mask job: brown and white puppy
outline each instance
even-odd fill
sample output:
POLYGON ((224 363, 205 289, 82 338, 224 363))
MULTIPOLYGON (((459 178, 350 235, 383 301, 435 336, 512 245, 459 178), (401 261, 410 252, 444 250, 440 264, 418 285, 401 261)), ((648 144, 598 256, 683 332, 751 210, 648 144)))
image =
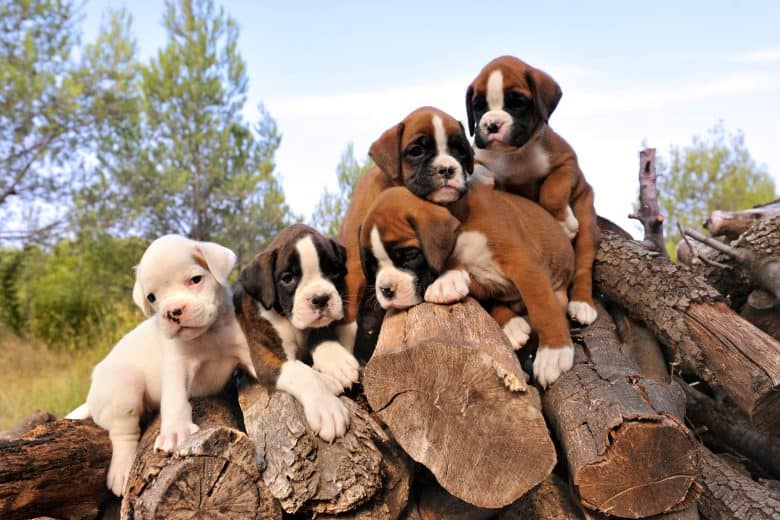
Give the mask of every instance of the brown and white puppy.
POLYGON ((459 199, 467 190, 469 176, 473 171, 473 152, 460 122, 444 112, 432 107, 422 107, 410 113, 401 122, 385 131, 370 147, 369 154, 377 165, 362 177, 356 187, 342 226, 339 241, 346 246, 347 262, 345 326, 341 327, 340 334, 343 344, 354 344, 355 322, 365 287, 365 280, 361 266, 358 230, 367 212, 380 192, 394 186, 404 186, 416 196, 439 204, 449 204, 459 199))
POLYGON ((478 163, 477 176, 495 183, 499 188, 528 197, 537 201, 552 214, 569 237, 574 239, 576 268, 568 311, 571 317, 583 324, 591 324, 597 316, 592 297, 592 267, 600 238, 596 220, 593 191, 579 167, 575 152, 568 143, 548 126, 548 119, 555 109, 562 95, 561 89, 552 77, 512 56, 502 56, 487 64, 468 88, 466 96, 469 129, 477 148, 475 156, 478 163))
POLYGON ((516 349, 527 341, 530 330, 524 319, 509 311, 522 301, 527 311, 531 325, 539 337, 539 348, 534 361, 534 376, 544 388, 573 365, 573 348, 566 317, 566 290, 574 272, 574 253, 568 238, 548 212, 530 200, 477 184, 459 201, 446 208, 422 200, 403 188, 391 188, 380 194, 365 219, 360 232, 360 244, 366 277, 375 287, 377 300, 385 308, 407 308, 424 300, 449 303, 470 294, 482 302, 500 301, 492 313, 516 349))
POLYGON ((329 325, 343 317, 343 292, 345 269, 345 252, 343 247, 308 226, 297 224, 285 229, 241 271, 234 293, 237 320, 245 334, 258 380, 270 387, 288 392, 302 404, 307 420, 314 432, 327 441, 344 434, 349 422, 349 412, 336 396, 358 380, 358 361, 336 339, 329 325), (310 354, 313 362, 311 367, 301 361, 310 354))

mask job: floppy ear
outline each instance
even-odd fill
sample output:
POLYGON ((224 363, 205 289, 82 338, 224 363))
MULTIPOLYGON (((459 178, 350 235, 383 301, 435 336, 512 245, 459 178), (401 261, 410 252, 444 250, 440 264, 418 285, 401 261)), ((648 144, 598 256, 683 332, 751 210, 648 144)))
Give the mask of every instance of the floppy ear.
POLYGON ((473 137, 475 129, 475 124, 473 108, 472 104, 474 91, 473 82, 468 88, 466 94, 466 107, 468 122, 469 134, 473 137))
POLYGON ((466 136, 465 130, 461 122, 458 121, 466 146, 467 157, 466 162, 466 170, 469 175, 473 173, 474 167, 474 153, 473 149, 466 136))
POLYGON ((362 270, 367 282, 373 283, 376 275, 376 261, 373 256, 368 250, 368 249, 362 246, 363 241, 362 236, 362 224, 358 229, 358 237, 360 237, 359 244, 360 257, 362 270))
POLYGON ((258 254, 252 261, 239 275, 238 281, 247 293, 254 298, 262 303, 265 308, 269 309, 273 306, 275 299, 275 286, 273 274, 277 257, 277 249, 276 249, 258 254))
POLYGON ((334 252, 335 257, 337 261, 340 265, 344 266, 346 262, 346 251, 345 247, 333 239, 329 239, 330 244, 334 252))
POLYGON ((530 67, 526 74, 526 79, 532 91, 537 110, 543 120, 547 122, 555 109, 562 96, 562 90, 556 81, 549 75, 541 70, 530 67))
POLYGON ((144 293, 143 287, 142 287, 138 273, 138 265, 135 268, 136 273, 136 277, 133 290, 133 300, 136 305, 141 309, 143 313, 146 317, 150 317, 154 312, 144 293))
POLYGON ((204 259, 210 272, 221 286, 228 286, 228 277, 236 262, 236 255, 228 248, 212 242, 196 242, 194 251, 204 259))
POLYGON ((379 168, 392 179, 396 180, 401 177, 401 152, 400 148, 401 138, 405 124, 402 122, 397 125, 385 131, 377 140, 373 142, 369 150, 369 155, 379 168))
POLYGON ((424 257, 429 265, 439 274, 443 271, 447 261, 454 248, 461 223, 444 208, 436 207, 427 210, 418 217, 409 216, 409 221, 416 232, 422 248, 424 257))

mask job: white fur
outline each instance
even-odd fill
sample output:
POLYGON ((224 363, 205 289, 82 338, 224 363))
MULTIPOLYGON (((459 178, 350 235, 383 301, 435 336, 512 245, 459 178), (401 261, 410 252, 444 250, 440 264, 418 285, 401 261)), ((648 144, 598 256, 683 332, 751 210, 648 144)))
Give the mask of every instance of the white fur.
POLYGON ((470 177, 469 182, 471 184, 478 182, 486 185, 490 187, 494 187, 496 180, 496 174, 492 171, 487 168, 483 165, 479 164, 475 164, 472 176, 470 177))
MULTIPOLYGON (((144 254, 138 267, 134 299, 150 317, 124 336, 94 370, 86 404, 87 414, 100 426, 108 430, 112 445, 112 458, 107 479, 108 486, 117 496, 122 494, 134 457, 140 434, 139 420, 144 410, 161 410, 161 429, 154 448, 172 451, 199 428, 192 422, 189 398, 214 394, 222 388, 238 364, 255 377, 246 342, 234 315, 230 287, 222 285, 235 261, 234 253, 215 244, 200 243, 169 234, 153 242, 144 254), (207 271, 192 257, 206 251, 207 271), (194 275, 204 277, 200 283, 191 283, 194 275), (178 317, 167 314, 173 309, 182 310, 178 317), (150 293, 155 295, 154 304, 145 299, 150 293)), ((83 405, 68 417, 84 417, 83 405)))
POLYGON ((555 348, 540 345, 533 363, 533 368, 534 376, 542 387, 545 388, 555 382, 561 374, 571 369, 573 365, 574 353, 573 345, 567 345, 555 348))
POLYGON ((393 308, 404 309, 420 303, 420 299, 416 293, 416 276, 412 273, 396 268, 385 249, 376 226, 370 231, 370 240, 372 252, 378 263, 375 285, 377 300, 384 309, 393 308), (394 290, 394 295, 389 299, 382 294, 382 288, 388 288, 394 290))
POLYGON ((499 70, 495 70, 490 73, 487 83, 486 100, 488 106, 488 110, 481 118, 478 124, 479 130, 484 137, 490 142, 494 141, 504 143, 511 129, 513 123, 511 115, 504 110, 503 73, 499 70), (488 131, 488 127, 494 124, 499 127, 497 132, 490 134, 488 131))
POLYGON ((503 74, 501 70, 497 69, 489 74, 487 82, 486 100, 489 110, 494 111, 499 111, 503 109, 504 98, 503 85, 503 74))
POLYGON ((352 354, 348 351, 337 341, 326 341, 316 346, 312 353, 313 368, 319 372, 327 375, 338 381, 344 389, 350 388, 352 384, 357 382, 359 378, 359 363, 352 354))
POLYGON ((456 270, 449 270, 442 274, 426 289, 425 296, 425 301, 433 303, 448 304, 459 301, 466 297, 469 293, 469 287, 470 277, 467 271, 461 269, 456 270))
POLYGON ((354 351, 354 345, 356 340, 357 328, 357 322, 352 322, 341 325, 335 326, 336 335, 339 342, 348 352, 353 353, 354 351))
POLYGON ((579 227, 579 223, 573 213, 571 207, 567 204, 566 211, 566 216, 564 221, 558 221, 564 232, 570 240, 574 239, 578 233, 579 227))
POLYGON ((487 239, 483 233, 476 231, 464 231, 459 234, 452 255, 461 265, 465 266, 471 276, 479 283, 491 283, 509 289, 512 285, 492 258, 492 254, 487 244, 487 239))
POLYGON ((503 331, 509 340, 511 345, 514 350, 518 350, 526 344, 530 336, 531 328, 528 322, 523 317, 515 316, 508 321, 503 327, 503 331))
POLYGON ((581 301, 571 301, 568 305, 568 312, 572 319, 583 325, 590 325, 595 321, 598 315, 596 309, 589 304, 581 301))
POLYGON ((288 392, 302 404, 307 421, 312 430, 324 440, 329 442, 345 433, 350 421, 349 412, 345 406, 327 387, 321 375, 310 367, 299 361, 287 361, 282 366, 276 385, 278 389, 288 392))
POLYGON ((452 202, 460 198, 460 191, 466 183, 465 176, 461 165, 456 158, 449 153, 447 138, 447 134, 442 120, 439 115, 433 115, 432 119, 432 123, 434 130, 434 137, 437 148, 437 154, 434 158, 431 164, 433 168, 445 167, 452 168, 453 174, 449 179, 446 179, 444 186, 433 191, 427 198, 432 201, 438 203, 443 203, 452 202))
POLYGON ((319 263, 319 256, 312 240, 311 236, 307 235, 299 240, 295 246, 299 255, 301 271, 301 278, 295 292, 290 320, 293 326, 299 329, 315 328, 324 326, 343 317, 343 307, 341 297, 333 283, 322 274, 319 263), (312 301, 315 297, 328 296, 327 306, 323 309, 317 308, 312 301))

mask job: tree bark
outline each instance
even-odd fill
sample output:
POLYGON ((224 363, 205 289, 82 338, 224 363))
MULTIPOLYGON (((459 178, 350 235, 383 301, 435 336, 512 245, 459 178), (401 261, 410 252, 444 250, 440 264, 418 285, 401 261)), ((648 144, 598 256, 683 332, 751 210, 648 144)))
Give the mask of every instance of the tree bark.
POLYGON ((594 281, 598 289, 609 299, 619 304, 633 317, 642 321, 659 340, 673 351, 672 357, 686 373, 695 375, 726 395, 762 430, 777 433, 780 428, 780 343, 734 313, 726 306, 718 292, 681 268, 654 253, 647 251, 636 242, 623 239, 604 231, 594 267, 594 281))
POLYGON ((643 245, 650 250, 658 252, 667 257, 664 238, 663 227, 664 218, 660 211, 658 200, 658 191, 656 182, 655 153, 655 148, 646 148, 640 151, 639 186, 639 196, 640 208, 638 214, 630 214, 629 218, 638 220, 642 223, 644 231, 643 245))
POLYGON ((351 422, 347 433, 328 444, 311 431, 299 403, 286 392, 270 391, 259 383, 252 382, 243 385, 239 391, 239 402, 248 434, 255 444, 256 458, 261 469, 263 480, 274 497, 278 499, 285 512, 294 513, 306 511, 322 514, 338 514, 353 510, 376 495, 382 486, 382 454, 375 444, 374 439, 389 442, 381 428, 368 413, 347 397, 340 397, 351 413, 351 422))
POLYGON ((427 467, 448 492, 473 505, 486 508, 500 508, 513 502, 549 475, 556 461, 554 448, 542 416, 537 391, 528 385, 516 356, 498 325, 472 298, 461 303, 445 306, 424 303, 402 312, 389 313, 385 318, 375 352, 364 370, 363 382, 366 395, 372 408, 388 427, 399 444, 413 459, 427 467))
POLYGON ((772 203, 747 210, 737 211, 723 211, 717 210, 713 212, 703 225, 714 236, 724 236, 729 240, 734 240, 760 220, 776 217, 780 216, 780 201, 773 201, 772 203))
POLYGON ((281 519, 281 509, 261 480, 251 441, 240 429, 241 421, 234 401, 223 395, 192 400, 194 422, 202 429, 181 446, 175 455, 154 451, 153 446, 160 427, 159 416, 150 424, 142 436, 122 504, 121 519, 133 520, 158 518, 175 519, 203 518, 228 520, 236 518, 257 519, 281 519))
POLYGON ((0 441, 8 441, 16 439, 39 425, 58 420, 55 416, 48 412, 41 410, 35 410, 28 416, 8 430, 0 433, 0 441))
POLYGON ((682 422, 674 416, 679 410, 679 399, 667 386, 642 376, 637 366, 621 352, 620 342, 608 313, 602 308, 595 323, 582 332, 583 347, 577 344, 574 368, 560 377, 543 396, 544 410, 563 448, 573 484, 583 504, 589 509, 621 517, 636 518, 685 509, 695 501, 700 490, 696 483, 700 469, 698 444, 682 422))
POLYGON ((0 442, 0 517, 6 520, 21 519, 44 516, 79 519, 95 518, 98 514, 100 505, 108 496, 109 492, 106 486, 106 475, 111 456, 111 445, 107 432, 90 421, 63 420, 41 424, 14 440, 0 442))

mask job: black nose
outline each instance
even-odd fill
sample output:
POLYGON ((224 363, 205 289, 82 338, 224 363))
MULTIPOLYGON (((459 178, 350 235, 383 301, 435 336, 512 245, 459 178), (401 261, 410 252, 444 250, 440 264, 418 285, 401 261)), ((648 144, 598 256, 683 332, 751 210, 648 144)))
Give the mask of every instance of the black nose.
POLYGON ((391 299, 394 297, 395 291, 390 287, 380 287, 380 290, 383 296, 387 299, 391 299))
POLYGON ((487 125, 487 129, 488 133, 492 134, 498 132, 501 126, 499 123, 495 122, 491 122, 487 125))
POLYGON ((170 310, 166 312, 166 318, 179 324, 179 318, 183 313, 182 309, 180 308, 175 308, 177 309, 170 310))
POLYGON ((330 296, 327 294, 322 294, 313 297, 311 301, 313 306, 318 309, 323 309, 327 306, 330 296))
POLYGON ((454 175, 455 169, 453 166, 439 166, 437 171, 441 175, 446 179, 450 178, 454 175))

